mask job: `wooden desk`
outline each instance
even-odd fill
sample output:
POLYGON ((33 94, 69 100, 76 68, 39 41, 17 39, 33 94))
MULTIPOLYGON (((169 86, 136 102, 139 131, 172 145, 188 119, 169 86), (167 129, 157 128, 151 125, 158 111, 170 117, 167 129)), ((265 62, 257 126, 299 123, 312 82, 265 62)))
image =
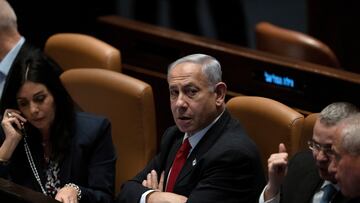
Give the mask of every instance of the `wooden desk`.
POLYGON ((0 202, 9 203, 58 203, 60 202, 52 198, 46 196, 39 192, 34 191, 30 189, 16 184, 12 182, 2 178, 0 178, 0 202))
POLYGON ((347 101, 360 105, 360 97, 355 96, 360 92, 360 75, 353 73, 279 56, 274 55, 229 44, 210 39, 192 35, 116 16, 104 16, 97 19, 99 23, 97 37, 120 49, 122 56, 123 72, 140 79, 151 84, 154 90, 155 100, 157 107, 158 126, 160 134, 167 127, 173 124, 169 103, 168 87, 166 81, 167 66, 175 60, 185 55, 196 53, 203 53, 211 55, 218 59, 222 65, 223 73, 223 79, 226 83, 229 91, 228 98, 237 95, 252 95, 268 97, 277 100, 302 112, 318 112, 331 102, 340 101, 347 101), (283 85, 276 84, 276 80, 289 81, 283 85), (266 75, 272 77, 273 82, 265 82, 266 75))

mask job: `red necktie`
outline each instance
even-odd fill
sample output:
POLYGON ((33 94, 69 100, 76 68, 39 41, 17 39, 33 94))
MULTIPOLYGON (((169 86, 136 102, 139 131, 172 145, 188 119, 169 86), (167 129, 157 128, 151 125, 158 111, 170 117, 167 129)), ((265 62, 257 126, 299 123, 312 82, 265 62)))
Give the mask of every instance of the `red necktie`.
POLYGON ((175 182, 185 162, 189 153, 191 146, 188 140, 188 138, 186 138, 182 144, 180 148, 177 152, 175 159, 172 166, 170 174, 168 180, 166 190, 166 192, 173 192, 173 187, 174 189, 175 182))

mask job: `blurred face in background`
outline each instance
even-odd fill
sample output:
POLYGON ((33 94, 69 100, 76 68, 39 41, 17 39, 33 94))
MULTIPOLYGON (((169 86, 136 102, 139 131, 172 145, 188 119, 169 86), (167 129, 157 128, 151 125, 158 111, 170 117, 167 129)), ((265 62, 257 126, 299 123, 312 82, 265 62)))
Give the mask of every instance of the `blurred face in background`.
POLYGON ((327 126, 321 123, 318 118, 315 124, 313 134, 313 140, 312 138, 313 145, 312 150, 313 156, 316 162, 316 165, 318 169, 319 175, 322 179, 328 180, 335 183, 336 182, 334 174, 328 171, 328 167, 330 163, 331 160, 328 153, 331 149, 333 142, 336 129, 336 126, 327 126))
POLYGON ((353 155, 349 153, 342 147, 341 143, 340 130, 336 130, 338 135, 332 147, 333 153, 331 160, 331 163, 329 167, 329 171, 335 173, 335 177, 342 192, 345 196, 350 197, 360 197, 360 155, 353 155))

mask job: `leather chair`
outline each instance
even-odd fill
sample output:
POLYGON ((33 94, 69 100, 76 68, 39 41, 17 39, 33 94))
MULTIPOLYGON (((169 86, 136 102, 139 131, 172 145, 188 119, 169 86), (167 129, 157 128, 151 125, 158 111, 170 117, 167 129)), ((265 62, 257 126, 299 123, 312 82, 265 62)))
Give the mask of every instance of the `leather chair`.
POLYGON ((118 157, 116 165, 116 192, 120 192, 120 187, 123 182, 135 176, 139 171, 143 169, 150 159, 155 155, 157 142, 156 130, 155 109, 152 90, 151 86, 146 83, 139 80, 123 74, 103 69, 85 68, 80 69, 73 69, 66 71, 61 75, 61 79, 65 87, 73 99, 78 105, 84 111, 106 116, 111 121, 113 142, 116 148, 118 157))
POLYGON ((112 46, 98 39, 88 35, 83 34, 69 33, 59 33, 51 36, 47 39, 44 50, 46 54, 52 58, 61 66, 64 71, 75 67, 78 68, 83 68, 94 67, 112 70, 114 71, 121 72, 121 55, 119 50, 112 46))
POLYGON ((326 66, 337 68, 341 68, 339 61, 336 56, 330 48, 326 45, 320 41, 312 37, 302 33, 295 31, 279 27, 267 22, 261 22, 256 25, 255 31, 256 35, 256 48, 259 50, 283 56, 290 57, 326 66))
POLYGON ((300 141, 300 144, 299 149, 302 150, 309 148, 307 142, 311 139, 312 139, 313 133, 313 129, 316 121, 319 115, 319 113, 310 113, 305 117, 304 122, 302 133, 300 141))
POLYGON ((258 146, 265 172, 267 169, 267 161, 271 154, 278 152, 278 147, 280 143, 284 143, 290 156, 298 151, 299 144, 304 117, 303 115, 291 108, 277 101, 268 98, 252 96, 238 96, 230 99, 227 103, 227 108, 233 117, 237 118, 248 134, 258 146))

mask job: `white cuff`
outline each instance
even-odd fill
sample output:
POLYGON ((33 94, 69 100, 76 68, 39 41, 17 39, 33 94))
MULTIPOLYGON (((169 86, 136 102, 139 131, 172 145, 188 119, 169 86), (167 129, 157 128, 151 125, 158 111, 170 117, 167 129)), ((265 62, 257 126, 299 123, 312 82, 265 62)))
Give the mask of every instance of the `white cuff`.
POLYGON ((148 194, 156 190, 149 190, 147 191, 142 194, 142 195, 139 203, 146 203, 146 198, 148 194))
POLYGON ((270 199, 266 201, 264 199, 264 193, 268 186, 269 185, 266 185, 263 190, 259 198, 259 203, 279 203, 280 201, 280 193, 278 192, 275 196, 270 199))

